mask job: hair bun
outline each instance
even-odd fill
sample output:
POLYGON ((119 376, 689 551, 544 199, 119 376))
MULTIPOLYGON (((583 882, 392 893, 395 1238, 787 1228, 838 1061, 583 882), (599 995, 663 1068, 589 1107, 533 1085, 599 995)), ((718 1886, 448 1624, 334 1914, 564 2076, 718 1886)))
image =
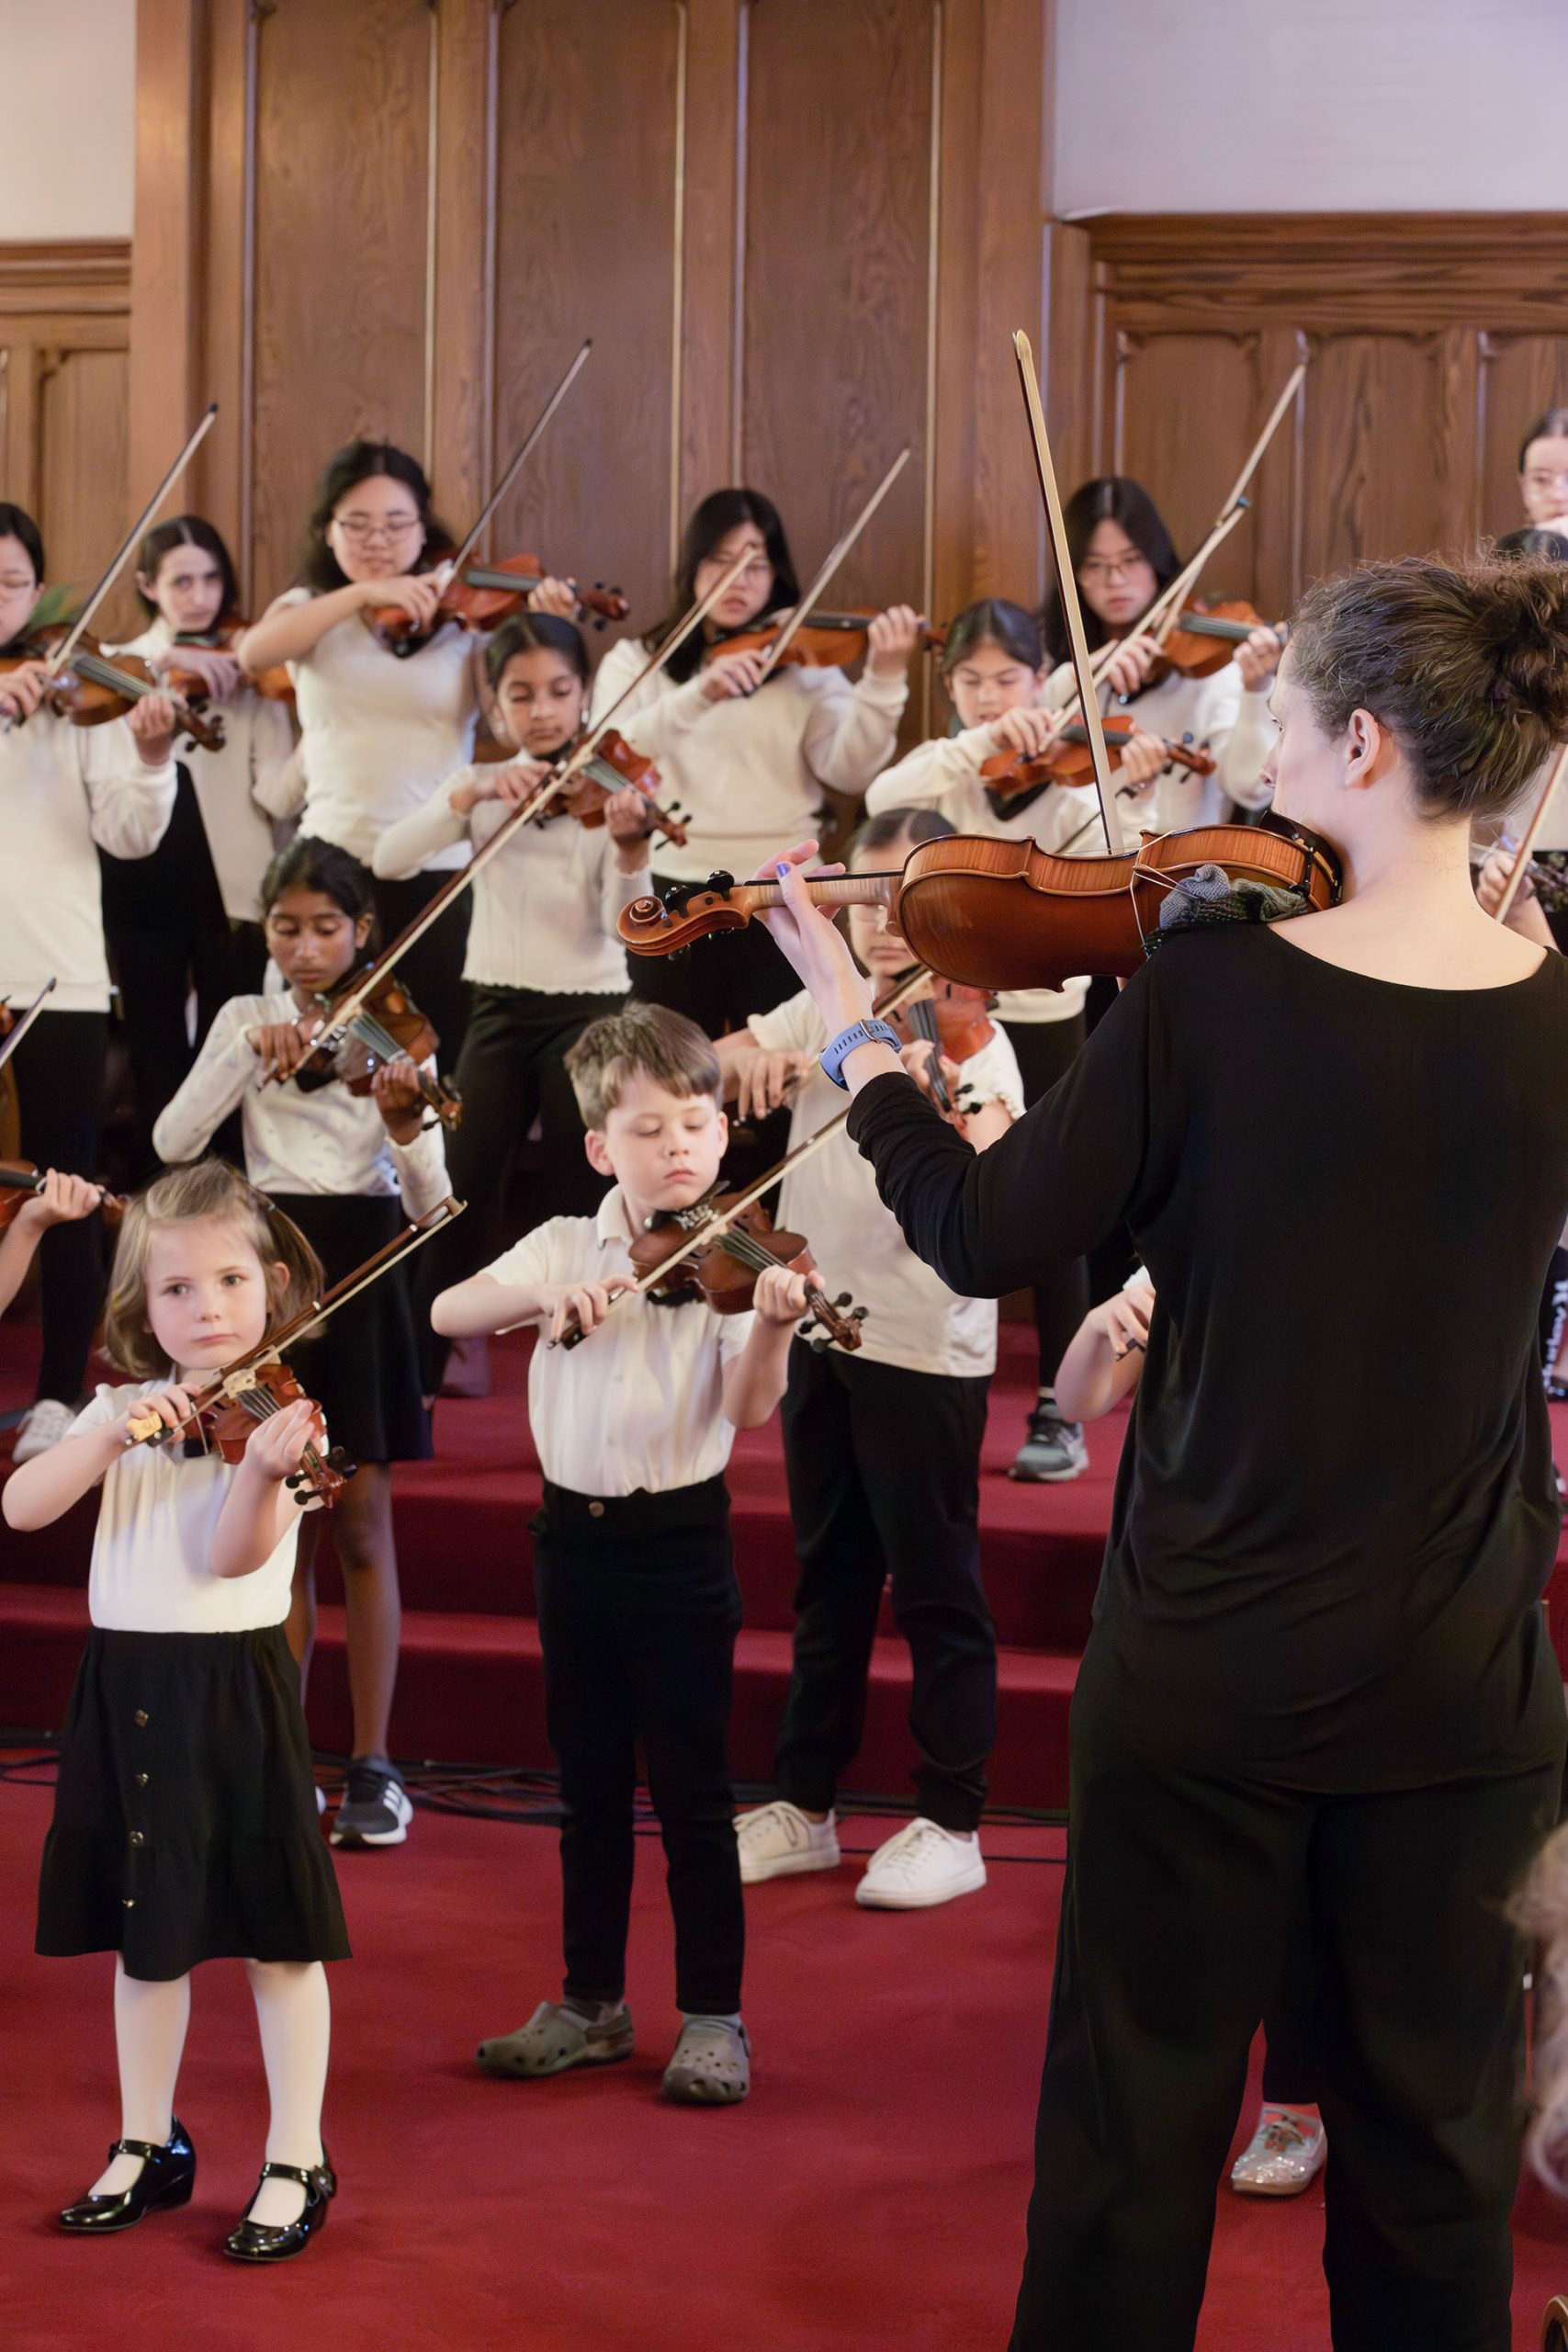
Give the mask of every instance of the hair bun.
POLYGON ((1475 567, 1478 643, 1493 673, 1486 699, 1498 712, 1537 722, 1557 741, 1568 738, 1568 566, 1539 556, 1494 560, 1475 567))

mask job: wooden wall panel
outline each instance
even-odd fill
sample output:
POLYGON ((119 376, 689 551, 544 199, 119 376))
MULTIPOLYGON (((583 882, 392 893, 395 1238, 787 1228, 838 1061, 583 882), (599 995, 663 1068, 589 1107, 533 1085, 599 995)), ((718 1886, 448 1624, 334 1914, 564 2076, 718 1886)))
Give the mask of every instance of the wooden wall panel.
POLYGON ((426 0, 277 0, 259 17, 255 46, 253 543, 257 602, 287 584, 295 568, 312 483, 332 449, 359 433, 386 437, 423 457, 427 449, 427 289, 430 217, 430 124, 434 15, 426 0))
POLYGON ((1520 523, 1517 481, 1520 444, 1530 424, 1550 408, 1568 405, 1568 335, 1482 334, 1480 347, 1481 504, 1486 529, 1509 530, 1520 523))
MULTIPOLYGON (((1216 334, 1119 336, 1115 365, 1105 392, 1112 404, 1110 438, 1113 469, 1134 477, 1154 495, 1179 551, 1194 548, 1210 529, 1256 431, 1255 419, 1278 387, 1269 387, 1260 401, 1258 335, 1216 334)), ((1230 537, 1216 561, 1216 577, 1250 584, 1255 568, 1256 517, 1250 512, 1230 537)))
POLYGON ((665 605, 677 515, 678 181, 686 11, 674 0, 598 0, 594 8, 562 12, 555 0, 516 0, 501 20, 497 73, 499 138, 496 202, 494 437, 489 480, 497 478, 585 334, 594 341, 590 359, 498 515, 491 545, 496 553, 528 548, 555 569, 619 584, 633 604, 633 626, 647 626, 665 605))
POLYGON ((930 0, 755 0, 750 10, 746 76, 741 459, 744 477, 781 503, 802 573, 807 578, 905 443, 912 445, 911 463, 836 579, 831 599, 852 604, 868 596, 923 603, 929 573, 925 496, 931 357, 932 87, 940 15, 930 0))

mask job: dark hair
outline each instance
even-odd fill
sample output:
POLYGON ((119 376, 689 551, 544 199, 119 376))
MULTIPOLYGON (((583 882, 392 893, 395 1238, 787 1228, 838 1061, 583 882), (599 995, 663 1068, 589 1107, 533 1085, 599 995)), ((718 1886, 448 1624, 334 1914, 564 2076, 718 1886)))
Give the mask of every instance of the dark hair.
POLYGON ((1311 589, 1293 618, 1287 657, 1291 680, 1303 690, 1319 726, 1331 737, 1343 731, 1356 708, 1364 708, 1392 731, 1412 770, 1418 808, 1437 820, 1498 813, 1516 803, 1553 746, 1568 737, 1568 571, 1548 559, 1483 556, 1450 563, 1414 557, 1371 564, 1311 589))
POLYGON ((943 677, 982 645, 992 642, 1016 661, 1037 672, 1043 665, 1044 654, 1039 618, 1016 604, 1003 599, 987 598, 969 605, 949 625, 939 668, 943 677))
MULTIPOLYGON (((648 650, 656 651, 676 627, 694 600, 694 579, 698 568, 730 532, 749 523, 761 531, 774 576, 763 610, 797 604, 801 591, 781 515, 770 499, 752 489, 739 486, 715 490, 699 502, 688 519, 676 568, 670 613, 647 634, 648 650)), ((701 662, 704 648, 700 631, 693 634, 666 664, 667 673, 675 684, 693 677, 701 662)))
POLYGON ((517 655, 534 650, 550 650, 562 656, 585 687, 590 683, 591 668, 585 642, 576 625, 563 617, 523 612, 494 631, 485 647, 486 677, 492 690, 498 689, 508 662, 517 655))
POLYGON ((370 872, 356 857, 335 843, 301 834, 274 856, 262 877, 260 895, 264 910, 269 912, 276 899, 290 888, 312 891, 329 898, 343 912, 356 921, 368 914, 373 922, 367 941, 367 949, 375 947, 374 888, 370 872))
POLYGON ((298 582, 321 594, 346 584, 346 577, 327 543, 326 531, 337 504, 348 492, 363 481, 383 476, 400 481, 414 496, 425 534, 417 569, 429 570, 455 546, 446 527, 432 515, 430 484, 419 462, 392 444, 358 438, 336 452, 324 469, 309 520, 307 543, 298 582))
MULTIPOLYGON (((200 516, 184 514, 154 526, 144 535, 138 552, 136 570, 155 582, 164 558, 178 545, 192 545, 209 554, 219 565, 221 580, 221 599, 217 618, 227 619, 236 616, 240 600, 236 572, 225 542, 216 527, 200 516)), ((149 619, 156 616, 158 608, 154 601, 137 587, 138 599, 149 619)))
POLYGON ((1549 408, 1528 430, 1520 446, 1518 471, 1524 473, 1529 447, 1536 440, 1543 438, 1568 438, 1568 406, 1549 408))
POLYGON ((854 831, 843 852, 846 864, 861 854, 880 850, 902 834, 916 842, 954 836, 958 828, 935 808, 922 806, 888 808, 866 819, 854 831))
MULTIPOLYGON (((1133 479, 1115 475, 1092 479, 1078 487, 1063 510, 1074 580, 1077 580, 1091 538, 1100 522, 1115 522, 1153 567, 1157 593, 1172 581, 1180 566, 1165 524, 1148 493, 1133 479)), ((1057 663, 1069 658, 1069 639, 1058 586, 1048 591, 1040 614, 1042 636, 1049 657, 1057 663)), ((1104 623, 1086 605, 1083 616, 1087 646, 1092 651, 1107 641, 1110 634, 1104 623)))
POLYGON ((32 563, 36 578, 41 585, 45 575, 44 548, 38 525, 23 508, 12 503, 0 501, 0 537, 14 537, 22 544, 32 563))
POLYGON ((1543 557, 1561 563, 1568 563, 1568 536, 1540 526, 1525 526, 1503 536, 1495 542, 1494 552, 1500 557, 1543 557))

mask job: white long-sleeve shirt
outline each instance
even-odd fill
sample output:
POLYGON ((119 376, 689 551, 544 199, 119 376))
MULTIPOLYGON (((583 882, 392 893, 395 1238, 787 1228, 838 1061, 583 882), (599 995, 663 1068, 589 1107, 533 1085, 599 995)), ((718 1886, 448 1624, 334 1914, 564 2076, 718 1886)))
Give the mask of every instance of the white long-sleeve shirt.
MULTIPOLYGON (((272 820, 290 815, 296 803, 292 773, 293 729, 285 704, 264 697, 243 683, 230 700, 210 707, 212 716, 221 720, 225 742, 216 753, 195 745, 180 754, 190 774, 225 911, 232 922, 261 921, 260 883, 274 849, 272 820)), ((169 650, 175 634, 161 615, 139 636, 114 650, 148 658, 169 650)))
POLYGON ((152 1140, 160 1159, 170 1164, 195 1159, 206 1149, 215 1130, 237 1106, 241 1109, 246 1170, 252 1183, 266 1193, 400 1197, 409 1219, 417 1221, 446 1198, 449 1191, 441 1128, 432 1123, 406 1146, 392 1142, 375 1102, 335 1081, 306 1092, 294 1081, 262 1084, 263 1065, 249 1041, 250 1029, 294 1021, 298 1011, 291 990, 232 998, 217 1013, 193 1069, 157 1119, 152 1140))
MULTIPOLYGON (((1234 660, 1206 677, 1193 678, 1173 672, 1160 685, 1142 691, 1125 707, 1113 702, 1109 715, 1113 721, 1134 721, 1144 729, 1179 742, 1190 738, 1195 748, 1209 750, 1217 762, 1213 774, 1206 778, 1175 767, 1162 772, 1146 795, 1122 804, 1130 832, 1139 829, 1163 833, 1227 820, 1232 801, 1245 808, 1268 808, 1272 793, 1258 779, 1278 731, 1267 709, 1267 694, 1247 690, 1234 660)), ((1053 671, 1043 697, 1046 708, 1060 708, 1077 690, 1070 662, 1053 671)))
MULTIPOLYGON (((708 702, 700 673, 676 686, 661 672, 626 704, 614 725, 660 766, 664 801, 678 801, 690 829, 684 850, 661 842, 656 854, 659 872, 673 879, 702 880, 717 869, 747 879, 769 854, 818 831, 825 786, 859 797, 892 754, 908 692, 907 678, 881 679, 865 672, 852 686, 841 670, 784 665, 753 695, 708 702)), ((597 722, 649 658, 640 641, 626 639, 611 649, 595 676, 590 715, 597 722)))
POLYGON ((177 782, 175 762, 145 766, 127 719, 83 729, 41 708, 21 724, 0 730, 0 835, 6 846, 0 864, 0 996, 17 1009, 33 999, 51 976, 59 982, 47 1002, 50 1012, 107 1012, 110 999, 97 848, 127 860, 146 856, 157 846, 170 820, 177 782))
MULTIPOLYGON (((473 908, 464 972, 475 983, 555 994, 626 993, 630 985, 626 956, 615 930, 621 908, 652 888, 648 861, 631 876, 622 873, 607 826, 590 829, 563 813, 543 826, 533 822, 521 829, 473 878, 473 908)), ((484 771, 467 766, 457 773, 420 808, 388 830, 378 843, 372 865, 378 876, 395 878, 417 870, 457 841, 482 846, 512 812, 496 799, 480 799, 466 816, 452 808, 452 794, 484 771)))
MULTIPOLYGON (((998 754, 988 724, 919 744, 875 780, 866 797, 867 812, 875 816, 900 808, 935 807, 960 833, 1011 840, 1032 840, 1052 854, 1103 855, 1106 843, 1094 786, 1051 786, 1025 806, 998 814, 992 808, 980 772, 983 762, 998 754)), ((1060 989, 1006 990, 998 996, 997 1016, 1005 1022, 1036 1023, 1071 1019, 1082 1011, 1088 989, 1086 978, 1074 978, 1060 989)))

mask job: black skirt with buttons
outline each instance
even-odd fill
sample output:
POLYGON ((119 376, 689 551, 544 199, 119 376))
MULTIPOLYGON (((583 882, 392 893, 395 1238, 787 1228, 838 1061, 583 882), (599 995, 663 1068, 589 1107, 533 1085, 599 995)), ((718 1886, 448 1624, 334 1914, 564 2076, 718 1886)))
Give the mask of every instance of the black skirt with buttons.
POLYGON ((52 1957, 117 1950, 129 1975, 150 1980, 177 1979, 201 1961, 228 1956, 291 1962, 348 1958, 350 1950, 331 1857, 321 1830, 297 1670, 280 1624, 234 1633, 147 1633, 93 1628, 73 1692, 60 1760, 53 1816, 42 1853, 36 1951, 52 1957))
MULTIPOLYGON (((289 1363, 307 1391, 321 1407, 330 1440, 357 1464, 428 1459, 433 1451, 430 1417, 422 1401, 415 1324, 406 1269, 400 1265, 333 1314, 315 1338, 299 1343, 289 1351, 289 1363)), ((406 1229, 407 1220, 399 1200, 382 1196, 293 1194, 276 1191, 276 1202, 299 1226, 320 1255, 329 1283, 336 1283, 406 1229)))

